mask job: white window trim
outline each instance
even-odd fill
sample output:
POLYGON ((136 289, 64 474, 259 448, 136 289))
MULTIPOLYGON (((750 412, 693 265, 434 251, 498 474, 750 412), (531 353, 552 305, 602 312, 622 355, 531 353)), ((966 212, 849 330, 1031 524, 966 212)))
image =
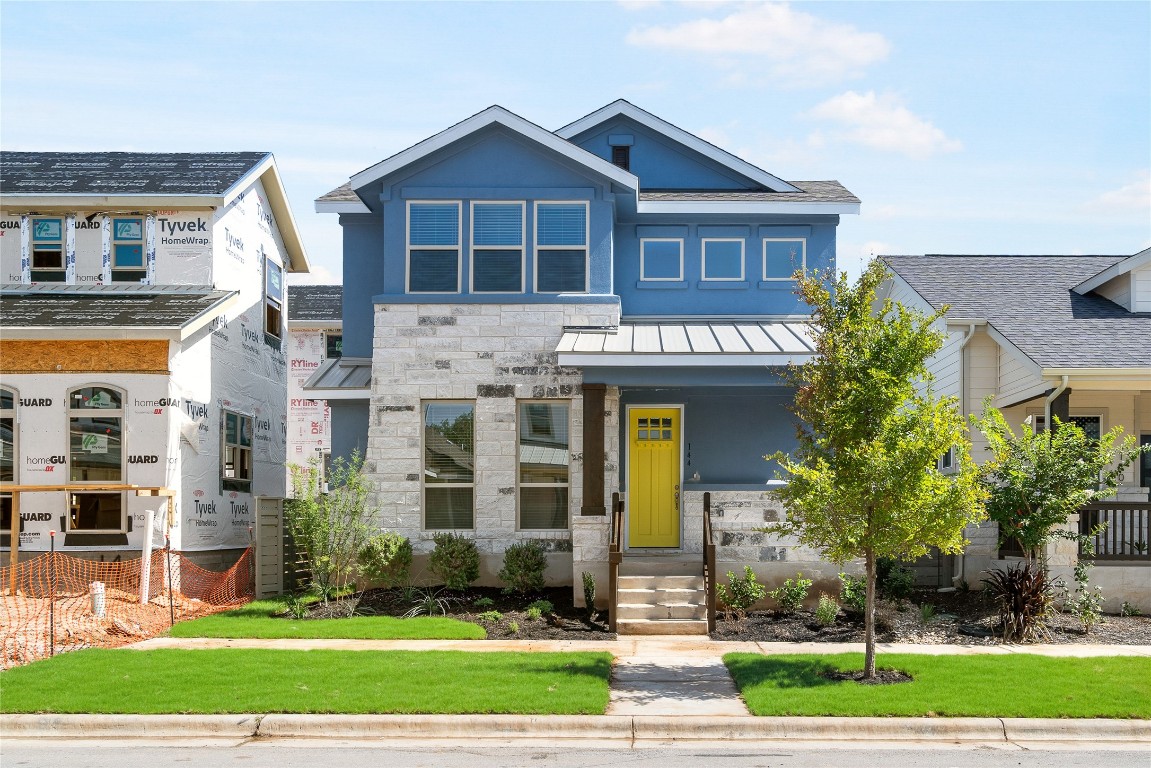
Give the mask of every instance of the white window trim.
POLYGON ((797 242, 801 244, 801 270, 804 275, 807 275, 806 262, 806 250, 807 238, 803 237, 783 237, 779 238, 762 238, 762 276, 764 282, 794 282, 794 276, 783 277, 767 277, 767 244, 771 242, 797 242))
POLYGON ((684 281, 684 239, 677 238, 651 237, 649 238, 641 238, 640 243, 640 280, 646 282, 675 281, 684 281), (678 276, 674 277, 647 277, 645 273, 646 267, 646 256, 645 247, 648 242, 673 242, 678 244, 679 248, 679 267, 678 276))
POLYGON ((571 447, 573 437, 572 428, 572 401, 559 399, 529 399, 516 401, 516 531, 543 531, 547 532, 570 531, 572 526, 571 492, 572 482, 571 447), (568 479, 566 483, 521 483, 520 463, 521 415, 520 406, 533 404, 562 405, 567 406, 568 466, 568 479), (520 488, 567 488, 568 494, 567 525, 562 528, 526 528, 522 526, 520 488))
POLYGON ((409 294, 426 295, 457 295, 461 293, 461 278, 463 249, 462 245, 463 231, 463 201, 459 199, 446 199, 442 200, 407 200, 406 213, 405 240, 406 245, 405 254, 405 292, 409 294), (412 206, 422 204, 444 205, 453 204, 457 206, 457 243, 453 246, 417 246, 413 248, 410 238, 411 230, 411 214, 412 206), (454 251, 457 255, 456 286, 454 291, 415 291, 411 289, 410 280, 410 266, 411 253, 413 249, 418 250, 433 250, 454 251))
POLYGON ((538 223, 540 206, 557 205, 582 205, 585 210, 585 228, 583 249, 585 254, 585 282, 583 290, 578 293, 590 293, 590 205, 588 200, 546 200, 534 202, 533 212, 533 292, 551 295, 560 295, 566 293, 577 293, 569 291, 552 291, 544 292, 539 290, 539 256, 541 250, 575 250, 579 246, 541 246, 538 242, 538 223))
POLYGON ((128 506, 126 492, 88 490, 86 486, 98 486, 102 484, 123 484, 127 482, 127 410, 125 406, 128 401, 126 391, 121 387, 103 383, 94 382, 81 384, 67 389, 66 398, 65 418, 68 440, 67 466, 68 485, 72 487, 66 495, 65 533, 75 532, 82 534, 120 534, 127 533, 128 506), (71 447, 71 419, 95 415, 95 414, 120 418, 120 450, 121 456, 120 479, 116 481, 94 480, 72 480, 73 457, 71 447), (118 493, 121 499, 121 519, 119 528, 90 529, 86 528, 72 529, 71 498, 72 493, 101 493, 105 495, 112 495, 118 493), (72 407, 74 393, 82 389, 97 387, 107 389, 120 393, 121 405, 119 409, 81 409, 72 407))
MULTIPOLYGON (((252 484, 254 480, 255 470, 254 451, 255 447, 255 418, 253 414, 225 408, 220 411, 220 443, 219 474, 221 491, 234 491, 238 493, 251 493, 252 484), (239 450, 248 450, 251 476, 247 478, 232 477, 230 478, 225 475, 226 467, 227 449, 229 445, 233 445, 239 450), (252 444, 246 447, 239 443, 228 443, 226 426, 228 413, 251 422, 251 440, 252 444), (238 484, 247 482, 247 488, 225 488, 226 483, 238 484)), ((242 423, 239 430, 242 435, 242 423)))
POLYGON ((526 290, 526 249, 525 245, 526 233, 526 201, 518 200, 484 200, 470 202, 469 271, 469 289, 471 293, 486 295, 493 294, 509 295, 514 294, 523 294, 526 290), (475 241, 475 208, 493 204, 510 205, 519 205, 521 213, 521 236, 519 246, 476 246, 475 241), (475 251, 480 250, 514 250, 518 248, 520 252, 520 287, 518 291, 477 291, 474 286, 475 268, 475 251))
POLYGON ((477 471, 473 466, 473 479, 471 483, 438 483, 431 486, 437 488, 470 488, 472 492, 472 526, 468 528, 429 528, 427 524, 426 484, 426 414, 425 407, 430 404, 459 404, 472 406, 473 422, 473 460, 476 455, 475 449, 477 441, 476 418, 478 409, 476 400, 458 399, 426 399, 419 402, 420 466, 420 498, 421 530, 427 532, 444 532, 475 531, 477 523, 476 494, 476 477, 477 471))
POLYGON ((714 282, 740 282, 745 280, 746 268, 746 243, 744 238, 730 237, 719 237, 717 238, 705 238, 701 240, 701 281, 714 282), (740 272, 738 277, 726 277, 720 278, 707 276, 707 245, 713 242, 737 242, 740 247, 740 256, 739 260, 740 272))

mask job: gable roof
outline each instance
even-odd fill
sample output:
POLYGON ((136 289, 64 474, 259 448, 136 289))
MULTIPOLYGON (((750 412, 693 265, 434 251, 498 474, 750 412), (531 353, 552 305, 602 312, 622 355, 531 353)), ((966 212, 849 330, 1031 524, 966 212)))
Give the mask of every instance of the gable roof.
POLYGON ((127 206, 146 208, 219 208, 232 202, 251 182, 260 179, 289 257, 288 271, 308 272, 307 256, 271 152, 152 153, 138 152, 28 152, 0 151, 0 195, 6 210, 99 210, 127 206))
POLYGON ((337 324, 342 321, 342 285, 288 285, 287 290, 287 318, 289 322, 304 325, 308 323, 337 324))
POLYGON ((1086 294, 1096 289, 1115 278, 1151 263, 1151 248, 1148 248, 1105 269, 1074 287, 1075 293, 1086 294))
POLYGON ((613 182, 629 190, 638 190, 639 184, 636 176, 563 139, 541 127, 495 104, 490 107, 423 141, 390 157, 351 177, 350 182, 351 189, 357 189, 387 176, 465 137, 492 125, 499 125, 578 163, 608 178, 613 182))
POLYGON ((950 304, 949 319, 984 320, 1041 369, 1151 369, 1151 313, 1133 313, 1100 296, 1079 294, 1072 288, 1126 260, 1120 256, 984 256, 930 255, 880 257, 891 269, 936 310, 950 304))
POLYGON ((629 118, 714 161, 776 192, 799 192, 795 186, 688 132, 638 107, 623 99, 619 99, 556 131, 556 135, 569 140, 596 127, 606 121, 621 116, 629 118))

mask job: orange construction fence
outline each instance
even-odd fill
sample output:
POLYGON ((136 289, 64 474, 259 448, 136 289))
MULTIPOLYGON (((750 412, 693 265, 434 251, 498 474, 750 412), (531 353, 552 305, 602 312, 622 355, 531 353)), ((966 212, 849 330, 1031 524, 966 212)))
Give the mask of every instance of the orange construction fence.
POLYGON ((97 562, 52 551, 22 562, 0 569, 0 668, 16 667, 60 652, 95 647, 116 647, 158 635, 178 621, 218 612, 250 601, 253 595, 253 551, 249 547, 232 567, 223 572, 208 571, 194 564, 185 554, 166 549, 153 551, 147 565, 142 558, 118 562, 97 562))

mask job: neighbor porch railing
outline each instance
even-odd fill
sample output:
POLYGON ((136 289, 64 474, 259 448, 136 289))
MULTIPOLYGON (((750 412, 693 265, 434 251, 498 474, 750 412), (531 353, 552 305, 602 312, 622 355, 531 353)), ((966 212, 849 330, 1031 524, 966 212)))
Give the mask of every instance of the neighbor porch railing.
POLYGON ((709 633, 716 630, 716 549, 713 537, 711 518, 711 492, 705 492, 703 498, 703 558, 705 585, 706 613, 709 633))
POLYGON ((609 631, 616 632, 617 624, 617 589, 619 565, 622 561, 622 526, 624 503, 617 492, 612 494, 610 531, 608 552, 609 562, 609 588, 608 605, 609 631))
POLYGON ((1151 563, 1149 548, 1151 517, 1151 502, 1102 502, 1088 505, 1080 510, 1079 532, 1083 535, 1089 535, 1094 528, 1102 523, 1106 523, 1106 529, 1092 537, 1095 551, 1094 559, 1101 564, 1114 563, 1151 563))

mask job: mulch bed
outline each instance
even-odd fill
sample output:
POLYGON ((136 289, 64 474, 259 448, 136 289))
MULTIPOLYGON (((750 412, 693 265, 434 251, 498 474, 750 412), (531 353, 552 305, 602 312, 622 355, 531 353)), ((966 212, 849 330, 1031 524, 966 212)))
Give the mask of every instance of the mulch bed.
MULTIPOLYGON (((476 623, 485 628, 490 639, 553 640, 613 640, 617 635, 607 630, 607 614, 601 611, 590 621, 585 609, 574 607, 572 588, 551 588, 532 595, 505 595, 500 588, 473 587, 462 593, 420 588, 416 594, 406 594, 402 589, 376 589, 354 595, 354 615, 380 615, 402 617, 414 607, 413 600, 430 592, 442 600, 432 613, 425 615, 440 616, 476 623), (527 615, 527 607, 539 600, 547 600, 553 604, 553 612, 535 620, 527 615), (480 618, 480 614, 494 611, 500 614, 500 619, 480 618), (446 612, 440 614, 440 605, 446 612)), ((336 615, 347 616, 349 607, 346 603, 341 607, 317 605, 309 612, 309 618, 324 618, 336 615)))
MULTIPOLYGON (((607 630, 607 614, 601 611, 590 621, 584 609, 574 607, 572 588, 556 587, 528 596, 506 595, 498 588, 473 587, 460 594, 440 590, 446 617, 477 623, 486 629, 490 639, 555 640, 613 640, 617 636, 607 630), (526 607, 540 599, 552 602, 554 612, 539 619, 528 618, 526 607), (498 611, 500 619, 480 618, 480 613, 498 611)), ((972 646, 1001 644, 994 605, 979 591, 941 593, 924 589, 902 604, 880 601, 877 608, 877 641, 887 643, 947 644, 972 646), (933 614, 925 620, 920 605, 933 605, 933 614)), ((712 640, 774 642, 864 642, 863 616, 840 612, 834 626, 820 627, 811 610, 803 610, 787 616, 770 611, 753 612, 740 622, 720 614, 712 640)), ((1086 635, 1075 616, 1059 613, 1049 623, 1050 636, 1043 642, 1062 644, 1114 644, 1151 645, 1151 616, 1127 617, 1108 615, 1086 635)), ((399 589, 372 590, 352 596, 355 615, 403 616, 411 610, 413 596, 399 589)), ((342 600, 340 605, 314 605, 309 617, 320 618, 349 615, 350 605, 342 600)))
MULTIPOLYGON (((1001 645, 997 614, 993 605, 980 591, 935 592, 923 590, 901 604, 879 601, 876 613, 877 641, 888 643, 980 645, 1001 645), (925 620, 920 605, 933 605, 933 614, 925 620)), ((864 642, 864 626, 861 615, 848 615, 841 610, 835 624, 829 627, 820 627, 812 611, 803 610, 791 615, 780 615, 771 611, 753 612, 741 622, 721 615, 711 638, 717 640, 770 642, 864 642)), ((1074 616, 1058 612, 1049 623, 1050 636, 1042 642, 1060 644, 1114 644, 1151 645, 1151 617, 1106 615, 1087 635, 1074 616)))
POLYGON ((912 676, 898 670, 877 668, 873 678, 865 678, 863 670, 847 671, 848 672, 838 671, 823 672, 820 676, 833 681, 852 681, 867 685, 881 685, 894 684, 913 681, 912 676))

